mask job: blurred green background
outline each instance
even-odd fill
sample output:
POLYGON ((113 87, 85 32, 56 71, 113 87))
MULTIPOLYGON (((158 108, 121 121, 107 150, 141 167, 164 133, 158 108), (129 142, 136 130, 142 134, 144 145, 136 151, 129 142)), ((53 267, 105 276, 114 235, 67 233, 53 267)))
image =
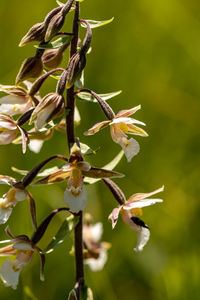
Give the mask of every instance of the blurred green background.
MULTIPOLYGON (((111 211, 116 205, 114 198, 102 182, 88 187, 88 201, 87 210, 93 214, 95 222, 102 221, 104 225, 103 240, 111 242, 113 247, 109 250, 109 259, 103 271, 95 273, 90 272, 86 266, 86 282, 93 290, 95 300, 141 299, 158 300, 200 299, 199 227, 200 223, 199 186, 200 106, 199 102, 200 94, 200 2, 195 0, 152 0, 102 1, 86 0, 81 4, 81 18, 101 20, 115 17, 114 22, 104 27, 93 30, 92 52, 88 57, 85 73, 85 87, 92 89, 98 93, 105 93, 123 89, 123 93, 109 102, 115 112, 141 104, 143 109, 134 116, 147 124, 148 138, 137 138, 141 146, 141 152, 128 165, 124 157, 116 169, 127 176, 117 181, 127 197, 137 192, 150 192, 165 184, 165 192, 159 195, 164 199, 164 203, 144 209, 143 219, 151 228, 151 239, 142 253, 134 253, 133 248, 136 243, 136 234, 120 221, 113 232, 107 218, 111 211)), ((22 37, 32 25, 43 20, 44 16, 56 5, 54 0, 16 1, 0 0, 0 83, 5 84, 13 84, 19 68, 25 57, 33 56, 34 50, 32 45, 20 49, 17 45, 22 37)), ((32 300, 44 300, 67 299, 67 295, 74 283, 74 260, 68 253, 73 242, 70 237, 54 252, 48 255, 45 270, 46 281, 42 283, 39 279, 39 259, 36 254, 30 265, 23 270, 18 289, 14 291, 10 288, 5 288, 0 281, 0 299, 31 299, 24 292, 24 286, 29 286, 35 296, 32 300)), ((82 133, 96 122, 106 119, 97 104, 89 104, 81 101, 76 101, 82 117, 81 125, 77 129, 77 135, 84 142, 95 148, 102 146, 97 155, 89 160, 95 165, 101 167, 112 159, 119 151, 120 147, 111 141, 108 128, 93 137, 82 137, 82 133)), ((28 151, 26 155, 22 155, 20 146, 10 145, 0 147, 0 173, 15 176, 9 167, 14 166, 23 169, 30 169, 48 156, 59 153, 66 154, 66 138, 60 133, 56 133, 52 139, 44 145, 39 155, 28 151)), ((63 194, 66 184, 32 188, 31 192, 36 200, 38 221, 42 220, 52 209, 63 205, 63 194)), ((27 201, 23 201, 15 208, 9 222, 10 229, 15 234, 32 234, 27 201)), ((41 243, 41 247, 49 241, 65 215, 61 215, 56 217, 41 243)), ((51 78, 42 90, 42 95, 54 90, 55 83, 51 78)), ((1 225, 0 238, 5 239, 4 229, 1 225)), ((66 30, 70 28, 70 16, 65 25, 66 30)), ((2 195, 7 189, 1 186, 2 195)))

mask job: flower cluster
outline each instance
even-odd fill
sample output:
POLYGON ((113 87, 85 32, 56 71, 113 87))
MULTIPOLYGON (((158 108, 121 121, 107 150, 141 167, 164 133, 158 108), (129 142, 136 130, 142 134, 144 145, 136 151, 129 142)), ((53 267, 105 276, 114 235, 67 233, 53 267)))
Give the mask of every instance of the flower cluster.
POLYGON ((140 126, 145 126, 145 123, 130 117, 140 109, 140 104, 130 109, 120 110, 116 115, 106 100, 120 93, 98 94, 91 90, 83 87, 83 73, 87 60, 87 55, 91 52, 92 28, 104 25, 113 20, 101 21, 79 19, 79 8, 81 0, 68 0, 65 5, 58 0, 59 6, 50 11, 43 21, 32 26, 22 39, 19 46, 23 46, 29 43, 37 42, 35 54, 24 61, 20 68, 14 85, 0 85, 0 92, 5 93, 0 99, 0 145, 21 143, 23 154, 28 147, 38 154, 44 142, 52 138, 56 130, 63 132, 67 135, 69 156, 54 155, 46 159, 28 171, 17 171, 25 176, 19 181, 12 177, 5 175, 0 175, 0 183, 9 185, 9 191, 0 198, 0 225, 7 222, 13 209, 18 202, 28 199, 31 219, 34 231, 31 238, 24 234, 16 236, 12 235, 9 230, 5 230, 11 239, 0 243, 9 243, 9 245, 0 249, 0 256, 14 256, 16 260, 5 260, 0 270, 0 275, 5 286, 17 287, 20 272, 30 261, 35 251, 39 253, 41 260, 41 279, 43 279, 43 271, 45 259, 44 255, 50 253, 63 242, 73 230, 75 235, 75 255, 77 268, 80 267, 79 277, 69 299, 79 299, 84 280, 83 267, 83 262, 88 265, 92 271, 97 271, 102 269, 107 259, 107 251, 110 247, 110 243, 100 242, 103 230, 100 222, 93 225, 90 216, 86 215, 82 224, 83 214, 87 205, 87 194, 86 185, 101 180, 106 184, 120 205, 112 210, 109 218, 114 229, 120 213, 124 223, 132 228, 137 234, 138 239, 135 251, 141 251, 149 239, 150 233, 148 226, 139 218, 142 214, 142 208, 163 201, 159 199, 150 199, 152 195, 163 191, 163 187, 151 193, 145 194, 134 194, 127 200, 118 185, 109 178, 120 178, 125 175, 113 170, 123 155, 119 154, 113 161, 103 168, 93 167, 87 160, 87 155, 96 154, 90 147, 80 142, 80 138, 76 137, 74 127, 80 124, 80 115, 78 109, 75 105, 75 99, 84 100, 89 103, 96 102, 105 115, 107 119, 94 125, 83 134, 88 135, 93 135, 102 129, 109 126, 112 140, 121 146, 128 162, 139 153, 140 147, 138 142, 133 138, 128 138, 127 134, 145 137, 149 135, 140 126), (64 207, 54 209, 43 221, 38 227, 37 223, 35 201, 28 190, 31 184, 36 186, 52 184, 65 182, 66 186, 62 203, 64 207), (64 220, 56 235, 52 239, 49 245, 42 251, 37 245, 44 234, 51 220, 60 211, 67 211, 71 216, 64 220), (41 88, 49 76, 57 80, 56 88, 42 96, 41 88), (73 24, 73 31, 68 33, 61 30, 69 12, 75 10, 73 24), (56 158, 64 160, 63 165, 40 171, 48 162, 56 158), (60 67, 65 52, 70 47, 70 57, 64 69, 60 67), (79 37, 79 24, 87 30, 82 42, 79 37))

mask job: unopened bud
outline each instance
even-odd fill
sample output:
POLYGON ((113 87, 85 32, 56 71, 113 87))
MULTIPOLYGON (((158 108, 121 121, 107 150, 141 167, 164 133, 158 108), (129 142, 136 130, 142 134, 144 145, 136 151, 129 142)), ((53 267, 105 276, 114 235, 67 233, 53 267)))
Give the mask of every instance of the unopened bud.
POLYGON ((14 86, 0 85, 0 91, 4 92, 10 95, 14 95, 16 96, 23 97, 27 96, 27 91, 23 88, 19 86, 14 86))
POLYGON ((34 56, 27 59, 23 62, 16 78, 16 84, 18 84, 22 82, 27 79, 32 78, 36 78, 40 76, 43 70, 43 64, 41 58, 41 57, 34 56))
POLYGON ((67 89, 71 88, 78 77, 84 68, 86 64, 86 57, 84 53, 79 52, 73 56, 69 64, 68 69, 68 74, 66 84, 67 89))
POLYGON ((42 61, 45 67, 49 69, 53 69, 58 67, 59 66, 61 62, 63 57, 63 53, 57 49, 52 49, 45 51, 45 52, 42 57, 42 61))
POLYGON ((62 27, 64 23, 65 17, 62 13, 57 13, 50 21, 47 28, 45 36, 45 41, 47 41, 51 40, 62 27))
POLYGON ((40 23, 38 23, 32 26, 26 34, 22 39, 19 45, 21 47, 29 43, 34 41, 38 41, 40 42, 44 39, 46 30, 46 27, 44 22, 40 23))
POLYGON ((37 106, 31 116, 30 123, 32 123, 36 118, 37 122, 37 128, 39 129, 41 128, 47 123, 53 119, 62 115, 64 111, 64 103, 65 101, 63 96, 56 93, 50 93, 45 96, 37 106))

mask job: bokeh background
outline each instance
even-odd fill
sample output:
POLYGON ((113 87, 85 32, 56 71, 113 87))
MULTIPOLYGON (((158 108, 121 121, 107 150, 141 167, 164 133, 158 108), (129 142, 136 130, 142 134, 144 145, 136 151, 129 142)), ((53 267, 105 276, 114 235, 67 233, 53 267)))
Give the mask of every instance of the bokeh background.
MULTIPOLYGON (((200 299, 199 227, 200 223, 199 187, 200 103, 200 2, 195 0, 152 0, 102 1, 86 0, 81 5, 81 18, 101 20, 115 17, 113 23, 93 30, 92 51, 88 58, 85 76, 85 87, 92 89, 98 93, 104 93, 120 90, 124 93, 108 101, 115 111, 141 104, 143 109, 137 113, 136 118, 147 123, 148 138, 137 137, 141 147, 140 153, 128 165, 124 157, 116 169, 127 176, 117 181, 127 197, 137 192, 149 192, 165 184, 165 192, 161 194, 165 202, 144 209, 143 219, 151 228, 151 239, 142 253, 134 253, 133 248, 136 243, 136 234, 120 221, 113 232, 107 219, 108 215, 116 205, 115 200, 104 184, 100 183, 88 187, 88 199, 87 211, 93 213, 95 222, 103 221, 104 227, 103 240, 111 242, 113 247, 109 250, 109 259, 103 271, 95 273, 90 272, 86 266, 86 281, 93 290, 95 300, 141 299, 158 300, 200 299)), ((1 0, 0 7, 0 80, 1 84, 13 84, 20 65, 24 58, 33 55, 34 49, 32 45, 21 48, 17 46, 21 38, 32 25, 43 20, 46 13, 56 6, 55 0, 13 1, 1 0)), ((0 300, 17 299, 47 300, 65 299, 74 282, 74 260, 68 253, 72 245, 72 237, 66 240, 56 251, 48 255, 45 270, 46 280, 43 284, 39 279, 39 259, 36 254, 30 265, 23 270, 18 289, 14 291, 10 288, 6 288, 0 282, 0 300), (30 298, 23 288, 28 286, 33 294, 30 298)), ((97 104, 82 102, 77 102, 82 118, 81 124, 77 129, 77 135, 94 149, 100 146, 100 150, 95 157, 90 157, 90 162, 100 167, 109 162, 120 150, 119 146, 111 141, 108 128, 93 137, 85 137, 81 134, 96 122, 103 120, 104 116, 97 104)), ((22 155, 20 146, 10 145, 0 147, 0 173, 15 176, 9 167, 14 166, 23 169, 30 169, 48 156, 59 153, 66 154, 66 138, 60 133, 56 133, 51 141, 45 143, 39 155, 28 151, 26 155, 22 155)), ((42 220, 53 208, 63 205, 63 194, 66 184, 38 188, 30 188, 36 201, 38 222, 42 220)), ((15 234, 32 233, 27 201, 23 201, 15 208, 9 222, 10 229, 15 234)), ((56 217, 41 243, 41 247, 47 243, 56 231, 65 214, 56 217)), ((55 80, 49 79, 42 91, 42 95, 55 89, 55 80)), ((0 239, 6 239, 4 231, 5 226, 1 226, 0 239)), ((71 16, 64 27, 69 30, 71 16)), ((1 195, 7 190, 1 185, 1 195)))

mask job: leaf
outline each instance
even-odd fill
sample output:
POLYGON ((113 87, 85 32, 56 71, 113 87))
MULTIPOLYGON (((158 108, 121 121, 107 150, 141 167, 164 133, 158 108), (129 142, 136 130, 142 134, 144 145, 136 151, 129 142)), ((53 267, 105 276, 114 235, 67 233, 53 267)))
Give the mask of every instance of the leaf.
POLYGON ((82 154, 85 155, 96 154, 96 152, 100 149, 94 150, 92 149, 87 145, 83 143, 80 143, 81 151, 82 154))
POLYGON ((74 289, 70 291, 68 298, 68 300, 77 300, 76 291, 74 289))
POLYGON ((87 287, 88 286, 85 286, 81 287, 81 295, 80 299, 85 300, 93 300, 93 294, 91 288, 87 287))
POLYGON ((37 300, 37 299, 31 290, 29 286, 24 286, 24 294, 30 298, 32 300, 37 300))
MULTIPOLYGON (((106 25, 110 23, 114 20, 114 17, 110 18, 112 19, 99 21, 93 20, 84 20, 88 22, 91 28, 95 28, 100 27, 106 25)), ((87 27, 85 23, 81 23, 81 26, 86 28, 87 27)))
MULTIPOLYGON (((77 96, 81 99, 87 101, 98 102, 90 93, 86 92, 81 92, 76 95, 77 96)), ((119 91, 103 94, 98 94, 99 97, 105 101, 114 97, 120 94, 122 92, 121 90, 119 91)))
POLYGON ((34 45, 34 47, 42 49, 54 49, 59 48, 64 45, 70 42, 73 38, 73 36, 71 35, 64 35, 60 37, 54 41, 47 44, 41 45, 34 45))
MULTIPOLYGON (((120 161, 124 154, 123 150, 121 150, 115 158, 109 163, 102 168, 108 170, 113 170, 117 165, 120 161)), ((97 182, 101 179, 100 178, 96 179, 98 178, 93 178, 85 177, 84 180, 85 183, 92 184, 97 182)))
POLYGON ((79 88, 79 89, 84 87, 84 71, 82 71, 78 78, 75 82, 76 83, 74 83, 77 88, 79 88))
POLYGON ((75 216, 71 216, 64 220, 64 221, 56 234, 53 238, 52 240, 46 248, 42 253, 45 254, 51 253, 53 251, 66 239, 76 226, 78 224, 79 220, 79 216, 73 217, 75 216))

